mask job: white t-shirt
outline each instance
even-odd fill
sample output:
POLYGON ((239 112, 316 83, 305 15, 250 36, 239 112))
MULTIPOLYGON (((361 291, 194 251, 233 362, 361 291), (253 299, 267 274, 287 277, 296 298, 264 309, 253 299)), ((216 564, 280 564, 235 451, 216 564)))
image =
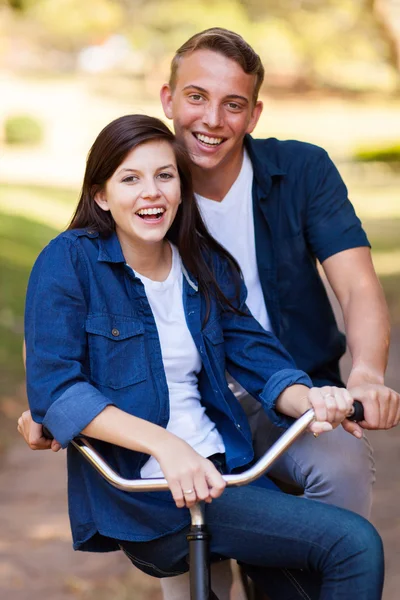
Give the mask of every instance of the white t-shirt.
MULTIPOLYGON (((201 358, 187 325, 184 312, 182 293, 182 267, 178 249, 171 244, 172 252, 172 267, 167 279, 161 282, 151 280, 135 271, 135 275, 142 281, 157 327, 168 388, 169 392, 170 414, 167 430, 183 439, 201 455, 205 457, 225 451, 223 440, 214 423, 210 420, 201 404, 197 376, 201 368, 201 358)), ((141 470, 141 478, 164 477, 159 464, 154 457, 150 457, 141 470)))
POLYGON ((253 169, 249 156, 245 150, 241 171, 225 197, 221 202, 214 201, 195 194, 202 216, 211 235, 226 249, 230 252, 240 265, 248 292, 247 305, 253 315, 265 329, 271 331, 271 327, 260 282, 256 259, 255 240, 252 197, 253 169))

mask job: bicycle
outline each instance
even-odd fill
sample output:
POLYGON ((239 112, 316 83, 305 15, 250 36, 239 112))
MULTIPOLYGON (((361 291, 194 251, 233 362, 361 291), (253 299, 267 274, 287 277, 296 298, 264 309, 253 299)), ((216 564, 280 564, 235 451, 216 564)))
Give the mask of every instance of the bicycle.
MULTIPOLYGON (((209 553, 209 541, 211 536, 207 529, 204 512, 204 503, 200 502, 190 508, 191 524, 187 539, 189 547, 190 583, 190 600, 218 600, 211 588, 209 553)), ((267 451, 257 462, 248 469, 238 474, 231 474, 223 475, 227 487, 247 485, 262 476, 285 451, 289 446, 299 438, 315 418, 314 410, 310 409, 299 418, 267 451)), ((169 489, 167 481, 163 479, 144 479, 132 480, 124 479, 111 468, 84 437, 76 437, 71 443, 100 474, 108 483, 121 490, 129 492, 141 492, 164 491, 169 489)), ((352 413, 347 417, 354 422, 362 421, 364 417, 362 404, 355 400, 352 413)), ((45 431, 46 437, 52 437, 49 432, 45 431)))

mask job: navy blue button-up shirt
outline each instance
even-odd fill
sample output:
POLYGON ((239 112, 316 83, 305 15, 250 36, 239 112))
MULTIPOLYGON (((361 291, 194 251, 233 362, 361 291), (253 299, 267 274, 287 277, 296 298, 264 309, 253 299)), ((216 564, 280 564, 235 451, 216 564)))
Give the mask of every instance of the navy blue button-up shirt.
POLYGON ((268 312, 274 332, 294 359, 298 367, 309 374, 315 385, 335 384, 341 385, 338 363, 345 350, 345 337, 338 329, 324 286, 317 269, 317 260, 321 263, 329 257, 344 250, 370 245, 348 197, 347 190, 336 168, 325 151, 317 146, 297 141, 279 141, 273 138, 258 141, 246 135, 245 143, 254 169, 253 201, 257 262, 260 280, 268 312))
MULTIPOLYGON (((64 448, 108 405, 112 404, 127 412, 166 428, 169 418, 169 398, 156 324, 142 283, 126 263, 116 234, 106 239, 83 229, 62 233, 44 249, 34 265, 28 288, 25 319, 27 351, 27 391, 33 418, 46 426, 64 448)), ((297 383, 312 386, 309 377, 297 368, 287 352, 274 336, 265 332, 253 317, 223 310, 219 303, 212 301, 208 320, 204 325, 205 301, 192 277, 183 270, 183 304, 188 327, 202 358, 202 368, 198 380, 202 403, 221 434, 225 444, 228 470, 248 464, 253 458, 251 434, 244 412, 225 381, 225 369, 261 403, 271 419, 278 425, 286 427, 292 420, 274 411, 276 399, 287 386, 297 383)), ((69 509, 75 549, 102 551, 117 549, 116 540, 150 540, 182 528, 189 522, 189 510, 177 508, 169 492, 130 494, 110 487, 72 445, 68 445, 69 509)), ((147 455, 93 439, 93 444, 111 466, 125 478, 138 478, 147 455)), ((216 278, 226 295, 232 296, 232 277, 219 258, 215 257, 216 278)), ((242 285, 240 306, 245 310, 246 289, 242 285)))

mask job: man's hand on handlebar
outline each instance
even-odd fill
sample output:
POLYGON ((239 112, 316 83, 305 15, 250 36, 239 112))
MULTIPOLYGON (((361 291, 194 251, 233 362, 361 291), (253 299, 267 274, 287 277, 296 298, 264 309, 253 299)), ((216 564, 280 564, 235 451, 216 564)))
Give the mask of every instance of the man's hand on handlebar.
POLYGON ((17 430, 23 437, 25 441, 32 450, 43 450, 50 449, 54 452, 61 450, 61 445, 54 439, 50 440, 44 437, 42 425, 32 421, 31 413, 28 409, 19 417, 17 430))
MULTIPOLYGON (((400 394, 382 384, 365 383, 352 385, 350 380, 348 387, 351 396, 362 403, 364 408, 364 420, 359 423, 362 429, 377 430, 385 430, 390 429, 398 425, 400 421, 400 394)), ((344 428, 349 431, 348 427, 344 425, 344 428)))

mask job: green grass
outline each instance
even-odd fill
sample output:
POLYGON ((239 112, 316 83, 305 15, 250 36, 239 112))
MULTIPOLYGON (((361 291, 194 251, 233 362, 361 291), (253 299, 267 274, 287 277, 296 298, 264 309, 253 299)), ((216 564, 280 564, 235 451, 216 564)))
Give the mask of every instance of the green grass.
POLYGON ((11 383, 23 376, 23 369, 21 361, 21 347, 23 336, 23 321, 25 294, 30 271, 37 256, 50 239, 57 235, 58 231, 53 228, 17 215, 8 215, 0 212, 0 258, 1 264, 0 277, 1 281, 0 296, 0 333, 1 337, 0 352, 0 369, 6 384, 9 379, 11 383))
POLYGON ((35 259, 44 246, 59 232, 53 228, 18 215, 10 215, 0 212, 0 364, 0 379, 1 383, 0 398, 0 453, 14 433, 16 426, 16 418, 26 406, 23 390, 21 383, 24 378, 24 370, 22 362, 23 323, 25 295, 29 274, 35 259))

